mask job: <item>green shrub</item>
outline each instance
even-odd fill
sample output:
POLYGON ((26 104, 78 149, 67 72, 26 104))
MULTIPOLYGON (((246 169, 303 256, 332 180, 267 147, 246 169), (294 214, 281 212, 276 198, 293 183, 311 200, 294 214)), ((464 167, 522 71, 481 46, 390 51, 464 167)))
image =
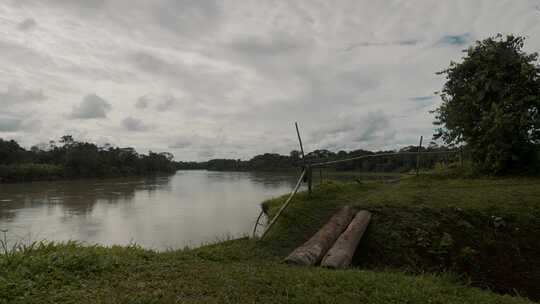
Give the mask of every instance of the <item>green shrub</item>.
POLYGON ((30 163, 26 164, 22 164, 0 165, 0 181, 28 181, 50 179, 56 179, 62 177, 64 174, 64 170, 63 166, 58 165, 42 164, 37 164, 30 163))

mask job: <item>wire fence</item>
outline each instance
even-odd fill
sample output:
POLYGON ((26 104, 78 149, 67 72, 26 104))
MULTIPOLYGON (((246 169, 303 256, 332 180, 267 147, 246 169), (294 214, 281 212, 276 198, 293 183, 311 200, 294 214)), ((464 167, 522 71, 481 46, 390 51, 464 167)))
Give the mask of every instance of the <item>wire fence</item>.
MULTIPOLYGON (((414 170, 415 174, 419 175, 421 168, 432 168, 438 164, 448 165, 451 163, 457 163, 462 167, 465 159, 465 154, 462 148, 456 148, 452 149, 444 148, 422 148, 423 137, 420 137, 419 146, 410 146, 413 151, 390 152, 380 153, 372 153, 361 155, 342 158, 336 157, 332 158, 306 157, 297 122, 295 123, 302 159, 296 163, 301 169, 301 174, 294 189, 274 217, 265 228, 260 238, 264 238, 280 216, 288 206, 297 192, 302 182, 307 183, 308 193, 311 194, 313 181, 313 169, 319 169, 321 183, 323 179, 322 168, 332 168, 337 171, 354 171, 383 172, 410 171, 414 170)), ((257 227, 260 225, 259 221, 265 211, 261 210, 254 227, 253 232, 253 237, 255 237, 257 227)))

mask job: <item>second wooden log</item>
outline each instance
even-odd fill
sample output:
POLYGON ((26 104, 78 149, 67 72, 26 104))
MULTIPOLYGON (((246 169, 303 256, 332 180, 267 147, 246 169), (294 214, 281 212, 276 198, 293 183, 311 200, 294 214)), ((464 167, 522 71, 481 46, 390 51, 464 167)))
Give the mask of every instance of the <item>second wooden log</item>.
POLYGON ((331 268, 345 268, 350 265, 357 247, 371 219, 371 212, 364 210, 358 212, 345 231, 340 236, 324 257, 321 263, 321 266, 331 268))
POLYGON ((290 264, 305 265, 314 265, 318 263, 343 231, 345 230, 355 213, 354 209, 350 206, 346 206, 336 213, 331 218, 320 230, 301 246, 295 249, 290 255, 285 258, 285 262, 290 264))

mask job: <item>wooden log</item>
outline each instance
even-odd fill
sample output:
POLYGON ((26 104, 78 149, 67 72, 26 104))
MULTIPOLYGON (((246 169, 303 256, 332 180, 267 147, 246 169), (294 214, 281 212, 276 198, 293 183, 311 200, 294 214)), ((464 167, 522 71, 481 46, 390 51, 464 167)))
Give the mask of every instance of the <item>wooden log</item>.
POLYGON ((331 268, 345 268, 349 266, 360 241, 371 219, 371 212, 364 210, 358 212, 345 231, 341 234, 337 240, 327 253, 321 262, 321 266, 331 268))
POLYGON ((354 209, 350 206, 346 206, 333 215, 329 221, 314 235, 306 242, 301 246, 295 249, 290 255, 286 257, 284 261, 289 264, 304 265, 315 265, 320 261, 328 250, 338 238, 341 233, 345 230, 353 217, 355 213, 354 209))

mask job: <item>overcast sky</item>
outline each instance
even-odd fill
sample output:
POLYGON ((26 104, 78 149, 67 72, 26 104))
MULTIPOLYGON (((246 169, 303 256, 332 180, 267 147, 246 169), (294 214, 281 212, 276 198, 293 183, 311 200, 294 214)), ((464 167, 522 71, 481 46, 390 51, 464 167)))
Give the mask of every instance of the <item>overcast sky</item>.
POLYGON ((540 51, 540 1, 507 0, 415 1, 352 0, 348 1, 238 1, 171 0, 161 1, 131 0, 1 0, 0 8, 0 138, 17 140, 26 147, 71 133, 76 139, 134 147, 143 154, 149 150, 173 152, 178 160, 201 160, 211 158, 247 158, 262 152, 286 153, 297 148, 294 120, 299 122, 307 149, 393 149, 416 143, 420 135, 429 137, 433 131, 431 110, 441 102, 434 92, 440 89, 445 79, 435 74, 462 56, 461 51, 475 41, 497 33, 513 33, 528 36, 526 51, 540 51))

